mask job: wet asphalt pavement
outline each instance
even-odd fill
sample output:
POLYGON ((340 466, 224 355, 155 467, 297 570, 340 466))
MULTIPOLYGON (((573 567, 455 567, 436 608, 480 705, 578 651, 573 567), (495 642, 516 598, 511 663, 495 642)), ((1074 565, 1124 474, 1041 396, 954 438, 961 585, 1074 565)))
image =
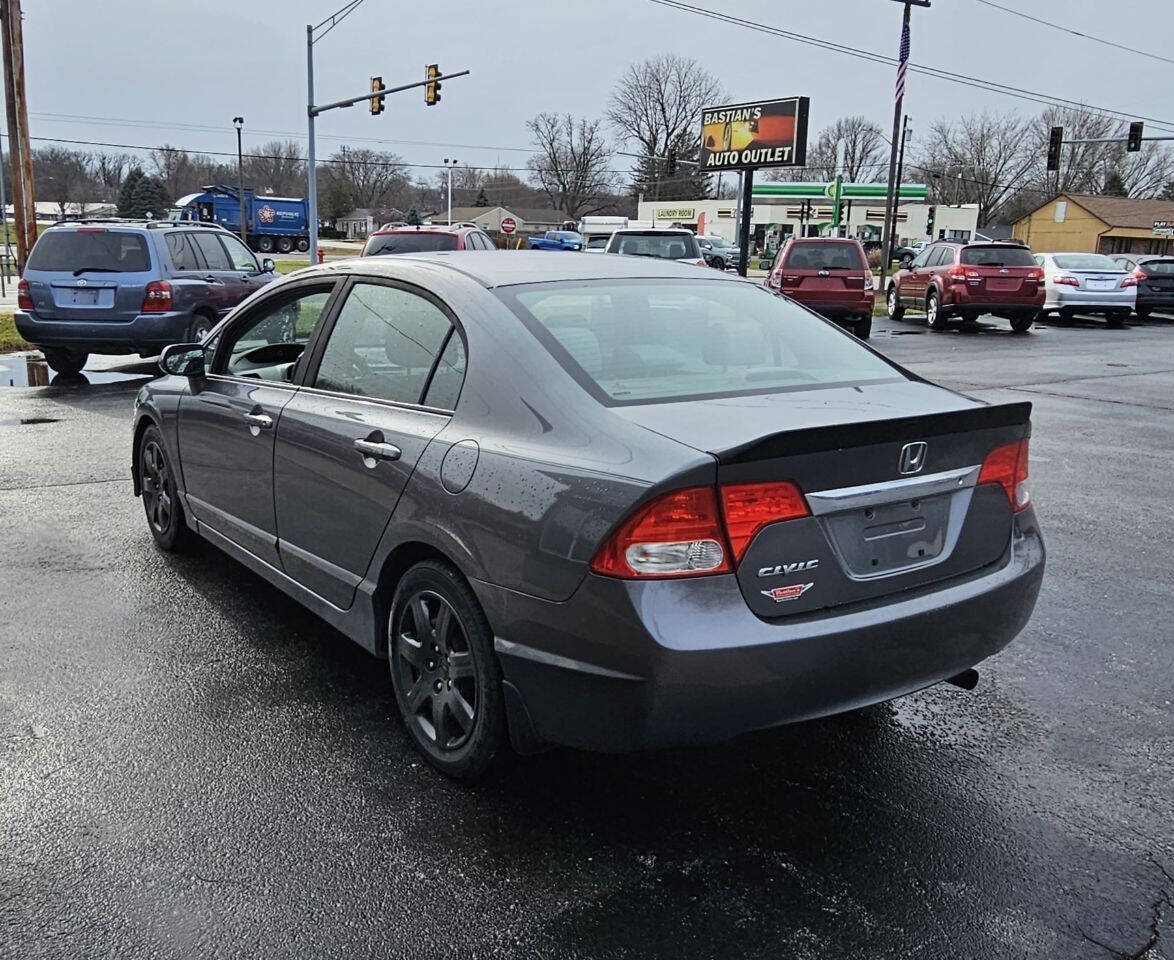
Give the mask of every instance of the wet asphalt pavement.
POLYGON ((129 411, 138 380, 0 390, 0 957, 674 957, 1174 958, 1174 497, 1174 324, 1049 326, 1019 338, 998 321, 974 331, 931 334, 915 319, 896 325, 878 319, 875 346, 924 375, 989 400, 1034 401, 1033 492, 1050 551, 1048 573, 1032 624, 1009 648, 983 665, 977 691, 937 688, 861 713, 748 736, 723 746, 621 757, 558 751, 514 762, 491 781, 470 787, 449 783, 417 759, 397 721, 382 665, 212 547, 178 560, 156 552, 129 484, 129 411))

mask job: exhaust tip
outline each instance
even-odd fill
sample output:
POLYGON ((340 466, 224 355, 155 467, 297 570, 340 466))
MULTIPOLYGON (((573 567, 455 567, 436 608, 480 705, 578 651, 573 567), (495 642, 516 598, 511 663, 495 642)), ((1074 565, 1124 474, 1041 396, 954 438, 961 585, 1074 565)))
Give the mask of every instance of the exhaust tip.
POLYGON ((971 668, 946 679, 946 682, 965 690, 969 691, 975 689, 979 680, 979 674, 976 669, 971 668))

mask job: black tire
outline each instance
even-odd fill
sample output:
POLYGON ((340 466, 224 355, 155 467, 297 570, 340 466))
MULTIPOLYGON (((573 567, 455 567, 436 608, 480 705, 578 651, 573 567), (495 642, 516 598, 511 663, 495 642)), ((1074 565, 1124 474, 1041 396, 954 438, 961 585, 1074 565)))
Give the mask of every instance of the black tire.
POLYGON ((714 268, 723 271, 726 269, 726 264, 724 260, 720 257, 716 257, 711 261, 710 265, 714 268))
POLYGON ((76 375, 80 373, 88 360, 89 354, 85 352, 61 348, 41 347, 40 349, 49 367, 59 374, 70 375, 76 375))
POLYGON ((277 249, 279 253, 287 254, 293 251, 294 247, 294 242, 292 238, 283 236, 277 239, 277 249))
POLYGON ((1063 324, 1072 324, 1075 319, 1075 309, 1068 307, 1066 308, 1061 308, 1058 313, 1059 321, 1063 324))
POLYGON ((500 667, 493 649, 493 633, 477 600, 467 582, 449 565, 427 560, 410 568, 397 585, 388 622, 388 661, 397 707, 409 734, 428 761, 444 774, 461 779, 473 779, 485 773, 508 744, 500 667))
POLYGON ((1144 320, 1149 318, 1152 312, 1153 307, 1136 307, 1135 312, 1137 318, 1144 320))
POLYGON ((158 427, 151 425, 142 433, 136 453, 142 496, 148 527, 159 548, 166 552, 179 552, 188 548, 193 540, 193 533, 187 525, 177 491, 174 473, 158 427))
POLYGON ((198 313, 194 315, 188 330, 188 341, 192 343, 202 343, 207 335, 218 322, 215 318, 203 313, 198 313))
POLYGON ((866 316, 864 317, 858 317, 853 324, 853 332, 855 336, 862 340, 866 340, 870 338, 872 323, 872 316, 866 316))
POLYGON ((1011 329, 1016 333, 1025 333, 1030 330, 1035 320, 1035 314, 1024 314, 1010 318, 1011 329))
POLYGON ((1118 329, 1124 328, 1129 314, 1124 311, 1116 311, 1106 315, 1106 323, 1109 328, 1118 329))
POLYGON ((940 302, 940 294, 935 290, 931 289, 928 294, 926 302, 926 315, 928 328, 938 331, 945 330, 947 323, 947 318, 940 302))
POLYGON ((307 252, 309 249, 309 241, 305 238, 298 238, 296 245, 296 249, 300 252, 307 252))
POLYGON ((256 241, 256 246, 258 251, 264 253, 271 253, 274 249, 274 242, 272 237, 268 236, 260 236, 256 241))
POLYGON ((896 284, 891 284, 886 295, 886 305, 888 318, 892 321, 899 321, 904 317, 905 309, 901 303, 897 291, 896 284))

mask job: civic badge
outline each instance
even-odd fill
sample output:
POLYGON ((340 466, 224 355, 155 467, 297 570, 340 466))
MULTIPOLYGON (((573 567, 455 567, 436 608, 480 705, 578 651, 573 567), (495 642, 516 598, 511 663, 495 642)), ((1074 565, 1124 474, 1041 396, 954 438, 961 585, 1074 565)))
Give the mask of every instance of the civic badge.
POLYGON ((806 593, 814 584, 810 582, 805 584, 796 584, 785 586, 776 587, 772 589, 759 591, 761 594, 777 602, 791 601, 797 599, 806 593))
POLYGON ((919 473, 925 465, 927 454, 927 443, 923 441, 917 441, 903 445, 899 457, 898 469, 900 474, 907 475, 919 473))

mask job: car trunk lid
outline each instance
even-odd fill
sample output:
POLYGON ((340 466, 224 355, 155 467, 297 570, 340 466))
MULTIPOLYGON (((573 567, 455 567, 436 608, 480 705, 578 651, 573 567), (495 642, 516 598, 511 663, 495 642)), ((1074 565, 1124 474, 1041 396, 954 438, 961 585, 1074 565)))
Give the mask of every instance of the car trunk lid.
POLYGON ((959 264, 950 268, 950 277, 956 281, 965 282, 971 299, 1003 300, 1008 298, 1029 297, 1036 295, 1042 273, 1028 249, 1018 246, 979 246, 963 248, 959 264))
POLYGON ((42 235, 30 255, 25 274, 35 311, 40 316, 57 320, 73 320, 85 322, 132 322, 140 311, 146 286, 155 276, 146 239, 139 232, 85 226, 77 228, 52 228, 42 235))

